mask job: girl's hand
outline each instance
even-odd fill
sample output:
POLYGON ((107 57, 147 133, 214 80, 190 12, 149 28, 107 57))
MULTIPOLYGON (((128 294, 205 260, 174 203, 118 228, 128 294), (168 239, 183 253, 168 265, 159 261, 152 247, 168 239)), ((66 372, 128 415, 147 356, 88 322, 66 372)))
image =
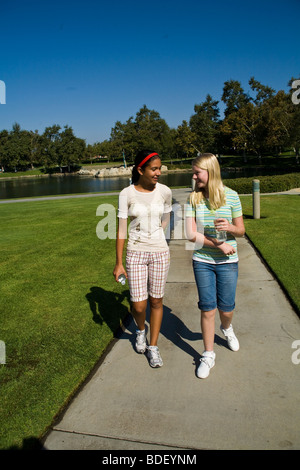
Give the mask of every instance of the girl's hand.
POLYGON ((227 219, 223 218, 219 218, 214 221, 214 222, 216 230, 221 231, 230 231, 231 227, 231 225, 228 221, 227 219))
POLYGON ((218 248, 226 255, 231 255, 235 253, 236 251, 234 247, 233 247, 229 244, 225 242, 221 243, 223 244, 218 245, 218 248))
POLYGON ((115 278, 116 282, 118 282, 118 277, 122 274, 124 274, 126 277, 127 280, 127 274, 123 266, 124 265, 116 265, 113 271, 113 274, 115 278))

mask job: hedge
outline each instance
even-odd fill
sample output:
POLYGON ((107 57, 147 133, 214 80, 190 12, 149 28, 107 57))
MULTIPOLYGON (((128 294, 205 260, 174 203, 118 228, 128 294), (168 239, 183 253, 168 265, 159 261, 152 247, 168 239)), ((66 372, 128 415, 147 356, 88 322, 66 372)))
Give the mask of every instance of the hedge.
POLYGON ((252 177, 232 179, 224 179, 223 181, 225 185, 238 192, 238 194, 252 194, 252 184, 254 179, 258 179, 260 182, 260 193, 267 193, 287 191, 296 188, 300 188, 300 173, 292 173, 290 174, 280 175, 252 177))

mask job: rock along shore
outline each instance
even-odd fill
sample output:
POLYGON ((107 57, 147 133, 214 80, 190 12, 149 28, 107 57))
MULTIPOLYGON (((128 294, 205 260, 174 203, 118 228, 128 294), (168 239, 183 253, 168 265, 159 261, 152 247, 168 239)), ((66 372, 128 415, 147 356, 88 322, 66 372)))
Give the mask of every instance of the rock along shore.
MULTIPOLYGON (((78 175, 87 176, 92 176, 98 178, 116 177, 129 176, 131 177, 132 173, 132 170, 133 166, 130 166, 126 167, 117 167, 98 169, 91 169, 81 168, 77 173, 78 175)), ((167 166, 163 165, 161 169, 162 173, 167 172, 168 170, 167 166)))

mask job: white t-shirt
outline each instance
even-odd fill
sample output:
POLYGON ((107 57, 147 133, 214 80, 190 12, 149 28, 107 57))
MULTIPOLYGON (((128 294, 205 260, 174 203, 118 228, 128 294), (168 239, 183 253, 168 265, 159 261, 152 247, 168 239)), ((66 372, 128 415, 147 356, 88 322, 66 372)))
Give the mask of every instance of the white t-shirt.
POLYGON ((130 217, 129 232, 129 237, 127 246, 127 250, 154 252, 160 252, 168 250, 168 246, 165 237, 161 222, 163 215, 172 211, 172 193, 170 188, 157 182, 155 188, 152 192, 141 192, 136 189, 134 185, 130 185, 122 190, 119 195, 118 217, 124 219, 130 217))

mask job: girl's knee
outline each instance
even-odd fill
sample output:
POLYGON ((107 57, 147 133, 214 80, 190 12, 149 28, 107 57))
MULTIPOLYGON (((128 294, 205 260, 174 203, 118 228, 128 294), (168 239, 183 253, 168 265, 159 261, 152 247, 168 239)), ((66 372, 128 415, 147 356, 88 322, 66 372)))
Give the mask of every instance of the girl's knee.
POLYGON ((216 309, 215 309, 208 311, 203 311, 202 309, 201 314, 202 318, 208 319, 212 319, 214 318, 216 313, 216 309))
POLYGON ((142 301, 140 302, 133 302, 131 308, 132 313, 138 315, 142 315, 146 313, 147 303, 147 301, 142 301))
POLYGON ((161 308, 163 303, 163 299, 161 298, 157 298, 149 297, 150 308, 151 307, 153 309, 157 309, 161 308))

